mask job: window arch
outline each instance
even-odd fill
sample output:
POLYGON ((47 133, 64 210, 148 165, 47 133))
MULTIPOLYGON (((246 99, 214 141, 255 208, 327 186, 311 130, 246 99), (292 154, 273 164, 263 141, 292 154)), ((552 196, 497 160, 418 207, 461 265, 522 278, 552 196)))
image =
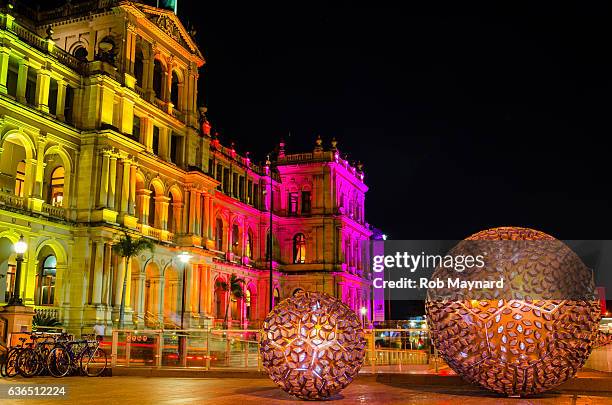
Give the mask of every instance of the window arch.
POLYGON ((24 197, 25 176, 26 166, 25 161, 23 160, 17 164, 15 182, 15 195, 19 197, 24 197))
POLYGON ((161 62, 157 59, 154 60, 153 79, 153 89, 157 98, 162 99, 163 95, 162 96, 163 78, 163 68, 161 62))
POLYGON ((154 187, 151 187, 151 193, 149 199, 149 206, 148 221, 148 225, 152 227, 155 227, 156 219, 155 210, 156 206, 155 201, 156 194, 155 189, 154 187))
POLYGON ((216 219, 215 234, 215 246, 216 250, 221 251, 223 250, 223 221, 220 217, 216 219))
POLYGON ((144 60, 144 56, 141 48, 137 47, 135 54, 134 69, 134 75, 136 79, 136 84, 141 87, 143 87, 144 60))
POLYGON ((245 291, 244 301, 245 309, 246 320, 251 320, 251 291, 247 288, 245 291))
POLYGON ((306 253, 306 242, 304 234, 299 233, 294 236, 293 241, 293 263, 305 263, 306 253))
POLYGON ((57 258, 53 255, 49 255, 44 260, 37 278, 37 305, 54 306, 54 300, 56 276, 57 258))
POLYGON ((73 49, 73 54, 77 59, 81 61, 86 62, 88 57, 88 51, 83 45, 79 45, 73 49))
POLYGON ((59 166, 53 170, 51 174, 51 178, 49 190, 48 203, 59 207, 63 205, 64 191, 65 174, 65 170, 63 166, 59 166))
POLYGON ((176 232, 175 228, 174 213, 174 204, 173 195, 171 191, 169 194, 169 200, 167 218, 167 227, 168 231, 174 233, 176 232))
POLYGON ((297 288, 293 291, 292 296, 295 296, 301 292, 303 292, 305 291, 301 288, 299 287, 297 288))
POLYGON ((240 232, 239 227, 237 223, 232 224, 232 232, 231 236, 232 240, 232 251, 235 255, 239 255, 240 253, 240 232))
POLYGON ((278 288, 274 288, 273 295, 273 304, 275 305, 279 303, 280 299, 280 293, 278 288))
POLYGON ((246 242, 246 250, 245 254, 249 259, 253 259, 253 235, 250 229, 248 229, 246 237, 247 237, 246 242))
POLYGON ((179 102, 179 82, 180 84, 179 78, 176 72, 172 71, 171 83, 171 87, 170 100, 174 106, 175 108, 180 109, 179 102))

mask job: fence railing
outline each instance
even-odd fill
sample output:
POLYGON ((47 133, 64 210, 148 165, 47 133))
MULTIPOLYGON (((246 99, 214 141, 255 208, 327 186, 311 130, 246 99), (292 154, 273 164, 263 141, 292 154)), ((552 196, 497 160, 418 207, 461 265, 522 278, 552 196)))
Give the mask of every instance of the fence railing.
MULTIPOLYGON (((158 330, 113 330, 112 341, 102 343, 111 346, 112 367, 153 367, 157 368, 172 367, 209 370, 214 369, 239 369, 262 370, 259 352, 260 330, 234 329, 201 329, 173 330, 162 329, 158 330)), ((400 329, 367 330, 366 337, 368 343, 364 371, 377 373, 399 369, 414 372, 433 372, 438 370, 440 362, 432 351, 429 342, 428 331, 421 329, 400 329)))

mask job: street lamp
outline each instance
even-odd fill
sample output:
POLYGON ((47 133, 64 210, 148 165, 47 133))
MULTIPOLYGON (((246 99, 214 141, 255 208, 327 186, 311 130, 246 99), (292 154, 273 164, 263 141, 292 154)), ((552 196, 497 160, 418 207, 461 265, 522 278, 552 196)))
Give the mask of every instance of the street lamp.
POLYGON ((185 304, 186 284, 186 269, 188 263, 192 257, 188 252, 183 252, 178 255, 178 259, 183 263, 183 278, 182 293, 181 316, 181 329, 184 329, 184 308, 185 304))
POLYGON ((274 305, 273 282, 273 192, 272 173, 270 157, 270 154, 267 154, 266 166, 268 170, 270 187, 269 222, 270 229, 269 230, 269 239, 268 243, 269 249, 269 307, 270 311, 272 310, 274 305))
POLYGON ((363 305, 360 309, 360 312, 362 316, 362 327, 365 328, 365 319, 367 312, 367 308, 364 306, 363 305))
POLYGON ((23 305, 22 300, 19 295, 20 293, 20 289, 21 269, 23 260, 23 256, 27 249, 27 244, 24 239, 23 235, 21 235, 19 240, 14 244, 14 249, 16 253, 16 267, 14 287, 13 294, 9 300, 8 305, 23 305))
MULTIPOLYGON (((184 251, 177 256, 179 261, 183 263, 183 278, 182 289, 181 312, 181 331, 185 330, 184 329, 184 313, 186 289, 186 273, 187 265, 192 257, 189 253, 184 251)), ((179 338, 179 356, 182 366, 186 367, 186 352, 187 354, 186 345, 186 335, 183 331, 179 338)))

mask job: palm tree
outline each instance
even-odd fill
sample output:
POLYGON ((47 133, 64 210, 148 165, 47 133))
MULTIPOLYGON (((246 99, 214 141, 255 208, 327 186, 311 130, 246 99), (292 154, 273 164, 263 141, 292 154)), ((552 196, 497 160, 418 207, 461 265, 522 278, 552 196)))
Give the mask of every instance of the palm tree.
POLYGON ((131 260, 143 251, 148 249, 152 254, 154 250, 154 244, 150 239, 142 237, 134 240, 126 231, 117 244, 113 245, 112 250, 114 253, 126 259, 126 265, 124 273, 124 277, 122 290, 120 310, 120 318, 119 320, 120 328, 123 328, 124 324, 125 301, 128 272, 130 268, 131 260))
POLYGON ((224 328, 227 329, 228 315, 229 307, 231 298, 239 299, 245 297, 245 292, 243 286, 245 284, 245 280, 236 276, 236 274, 231 274, 229 282, 222 280, 216 280, 216 287, 220 289, 225 292, 229 291, 229 296, 227 302, 225 314, 224 319, 224 328))

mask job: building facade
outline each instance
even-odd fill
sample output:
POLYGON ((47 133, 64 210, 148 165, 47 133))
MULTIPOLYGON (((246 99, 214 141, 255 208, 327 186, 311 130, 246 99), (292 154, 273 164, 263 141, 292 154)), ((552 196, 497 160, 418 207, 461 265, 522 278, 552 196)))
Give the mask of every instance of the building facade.
POLYGON ((364 201, 367 188, 361 167, 354 167, 341 157, 336 141, 325 147, 319 137, 309 153, 286 154, 282 142, 272 160, 259 165, 213 136, 203 107, 197 106, 197 80, 205 61, 194 40, 173 12, 130 1, 97 0, 67 3, 64 7, 47 11, 6 4, 0 16, 0 303, 6 302, 14 287, 16 262, 12 247, 22 234, 28 244, 21 280, 21 297, 38 312, 56 316, 70 331, 89 329, 96 323, 116 328, 125 277, 125 325, 130 328, 163 327, 190 327, 208 327, 227 319, 230 326, 257 327, 269 311, 269 274, 272 266, 274 300, 285 298, 299 289, 325 291, 341 298, 357 311, 363 306, 371 318, 371 280, 364 244, 372 234, 365 220, 364 201), (156 247, 128 261, 114 253, 112 247, 125 234, 153 239, 156 247), (243 280, 244 297, 235 298, 223 287, 233 275, 243 280), (176 255, 187 251, 192 257, 188 264, 181 263, 176 255), (271 228, 273 249, 268 248, 271 228))

